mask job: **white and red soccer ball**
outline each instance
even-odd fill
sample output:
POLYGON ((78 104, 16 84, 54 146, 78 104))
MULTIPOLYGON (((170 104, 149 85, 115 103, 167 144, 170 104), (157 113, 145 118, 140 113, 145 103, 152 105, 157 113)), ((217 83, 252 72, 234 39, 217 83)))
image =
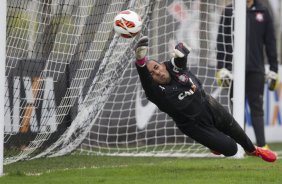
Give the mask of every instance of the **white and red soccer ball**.
POLYGON ((117 14, 115 18, 114 19, 114 29, 116 33, 125 38, 131 38, 135 36, 141 31, 142 27, 142 22, 141 18, 136 12, 129 10, 124 10, 117 14))

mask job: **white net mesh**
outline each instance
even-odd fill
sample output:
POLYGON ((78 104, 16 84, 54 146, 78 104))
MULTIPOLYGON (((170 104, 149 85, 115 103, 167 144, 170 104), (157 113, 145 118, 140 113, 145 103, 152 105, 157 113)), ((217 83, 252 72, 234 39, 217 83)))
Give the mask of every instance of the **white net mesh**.
POLYGON ((68 153, 78 148, 83 152, 96 154, 127 155, 158 155, 205 156, 210 153, 206 148, 196 143, 178 130, 171 119, 146 100, 134 65, 134 56, 132 48, 138 38, 132 39, 121 38, 113 33, 113 17, 121 10, 130 9, 135 11, 141 16, 144 23, 142 34, 148 35, 150 39, 150 46, 149 57, 162 61, 169 59, 171 50, 178 41, 184 41, 194 49, 189 56, 189 67, 202 81, 206 90, 228 107, 228 90, 217 87, 214 76, 216 69, 216 37, 221 13, 226 4, 231 0, 215 0, 211 1, 203 0, 176 1, 170 0, 155 1, 145 0, 130 0, 126 1, 118 0, 109 1, 81 0, 24 0, 20 1, 8 0, 7 50, 5 116, 5 164, 22 159, 61 155, 68 153))

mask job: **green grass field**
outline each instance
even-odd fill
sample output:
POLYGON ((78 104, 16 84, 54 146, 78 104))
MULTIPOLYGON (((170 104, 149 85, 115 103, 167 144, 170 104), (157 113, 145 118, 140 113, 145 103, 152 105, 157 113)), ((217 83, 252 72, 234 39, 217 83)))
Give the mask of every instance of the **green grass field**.
MULTIPOLYGON (((279 158, 275 163, 268 163, 257 157, 245 157, 244 159, 214 158, 168 158, 146 157, 120 157, 98 156, 72 155, 65 156, 52 158, 45 158, 28 161, 22 161, 4 166, 5 175, 0 178, 1 184, 53 184, 86 184, 90 183, 125 184, 166 184, 170 183, 177 184, 282 184, 282 162, 279 158)), ((278 149, 282 144, 271 146, 278 149)))

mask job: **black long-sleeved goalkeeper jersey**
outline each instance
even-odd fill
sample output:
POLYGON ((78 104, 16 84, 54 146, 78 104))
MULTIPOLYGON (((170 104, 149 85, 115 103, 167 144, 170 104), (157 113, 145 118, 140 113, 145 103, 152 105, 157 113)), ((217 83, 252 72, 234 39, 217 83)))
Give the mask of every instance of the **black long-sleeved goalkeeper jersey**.
MULTIPOLYGON (((276 41, 274 27, 272 18, 268 10, 264 7, 258 2, 254 0, 254 5, 249 9, 247 9, 246 32, 246 72, 257 72, 264 73, 264 45, 267 54, 268 62, 270 66, 270 70, 277 72, 278 68, 277 54, 276 41)), ((232 56, 233 50, 232 35, 234 23, 232 16, 233 16, 233 10, 232 5, 228 5, 225 9, 222 15, 218 32, 217 41, 217 56, 218 64, 217 68, 222 68, 224 67, 232 71, 232 56)))
POLYGON ((147 64, 141 67, 136 63, 137 71, 138 71, 142 86, 148 99, 152 102, 157 105, 160 110, 168 114, 175 122, 181 132, 212 150, 215 150, 227 156, 231 156, 237 153, 237 142, 248 152, 253 152, 255 148, 251 141, 240 126, 228 111, 213 98, 208 94, 205 93, 201 83, 196 76, 191 73, 186 66, 187 58, 181 58, 173 59, 164 63, 171 77, 171 81, 165 85, 160 85, 154 82, 152 77, 147 68, 147 64))
POLYGON ((148 99, 152 102, 157 105, 160 110, 168 114, 175 122, 180 123, 187 123, 188 119, 193 119, 201 113, 205 100, 206 95, 202 87, 201 83, 196 76, 191 73, 186 66, 187 58, 179 59, 178 57, 177 61, 173 60, 164 62, 165 65, 171 77, 171 80, 169 84, 163 85, 156 84, 153 80, 146 66, 142 67, 136 65, 140 78, 142 86, 148 99), (193 92, 192 85, 196 85, 196 89, 193 92), (174 64, 178 62, 182 63, 180 65, 174 64))

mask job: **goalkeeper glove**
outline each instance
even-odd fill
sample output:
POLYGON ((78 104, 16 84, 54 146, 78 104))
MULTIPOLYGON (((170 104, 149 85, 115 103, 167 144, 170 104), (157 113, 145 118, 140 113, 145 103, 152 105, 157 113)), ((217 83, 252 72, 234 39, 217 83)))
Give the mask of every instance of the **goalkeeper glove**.
POLYGON ((216 76, 217 84, 220 86, 225 87, 229 87, 231 82, 233 78, 233 77, 231 73, 228 69, 224 68, 220 69, 218 72, 217 70, 216 76))
POLYGON ((146 60, 146 56, 148 51, 148 37, 146 36, 144 36, 140 38, 137 43, 134 49, 135 51, 136 63, 141 66, 145 64, 146 60))
POLYGON ((275 72, 270 70, 270 71, 267 73, 266 78, 268 85, 268 89, 272 91, 276 90, 278 86, 278 74, 275 72))
POLYGON ((189 47, 184 43, 178 43, 175 47, 174 51, 173 49, 172 57, 176 58, 180 58, 187 57, 188 55, 192 49, 189 47))

